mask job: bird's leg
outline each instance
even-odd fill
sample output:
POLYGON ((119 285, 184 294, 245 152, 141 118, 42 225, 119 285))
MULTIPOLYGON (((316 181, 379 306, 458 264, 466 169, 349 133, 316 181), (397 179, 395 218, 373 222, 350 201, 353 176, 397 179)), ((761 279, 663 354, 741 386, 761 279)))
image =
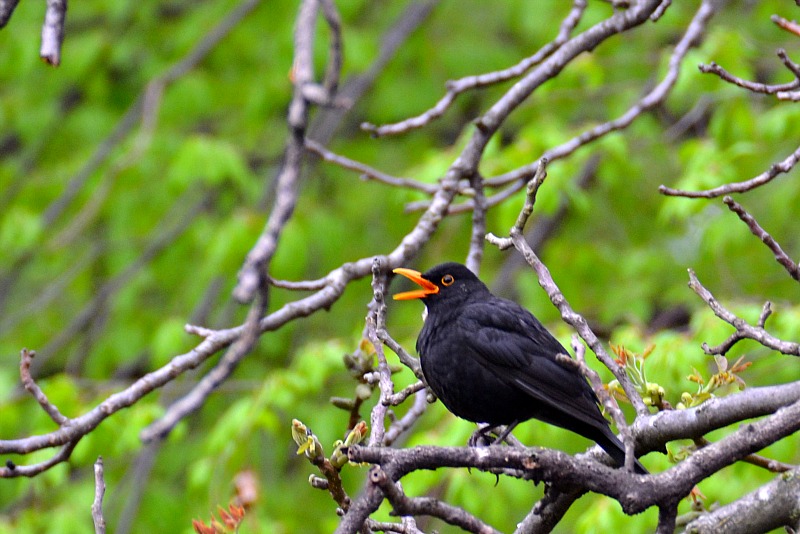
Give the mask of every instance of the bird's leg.
POLYGON ((474 447, 488 445, 495 443, 489 440, 487 436, 488 433, 495 429, 495 425, 488 424, 478 428, 470 437, 468 441, 468 447, 474 447))
POLYGON ((510 434, 519 422, 515 420, 504 428, 499 434, 495 430, 502 425, 495 425, 487 424, 483 427, 479 427, 471 436, 468 442, 468 446, 473 447, 487 445, 500 445, 510 434), (488 434, 494 432, 497 437, 493 440, 489 439, 488 434))
POLYGON ((520 422, 516 420, 506 426, 504 430, 498 435, 496 439, 492 444, 497 445, 502 444, 502 443, 519 423, 520 422))

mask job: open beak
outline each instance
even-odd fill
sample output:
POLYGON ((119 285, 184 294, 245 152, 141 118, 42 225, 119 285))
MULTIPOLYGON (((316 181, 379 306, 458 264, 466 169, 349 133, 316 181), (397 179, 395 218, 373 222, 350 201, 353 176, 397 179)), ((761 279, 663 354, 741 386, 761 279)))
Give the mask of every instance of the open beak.
POLYGON ((393 295, 394 300, 409 300, 421 298, 424 298, 429 295, 435 294, 439 292, 439 287, 427 280, 423 278, 421 273, 412 269, 398 268, 393 270, 394 273, 399 274, 409 279, 419 285, 421 289, 404 292, 393 295))

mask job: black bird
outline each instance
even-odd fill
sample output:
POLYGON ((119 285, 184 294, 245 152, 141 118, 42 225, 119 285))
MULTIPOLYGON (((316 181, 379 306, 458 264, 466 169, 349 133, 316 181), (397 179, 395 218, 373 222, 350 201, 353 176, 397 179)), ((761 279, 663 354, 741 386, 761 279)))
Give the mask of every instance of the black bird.
MULTIPOLYGON (((422 288, 394 295, 395 300, 422 299, 427 309, 427 316, 417 341, 423 374, 430 388, 452 413, 466 420, 490 425, 478 430, 480 435, 499 425, 508 425, 507 432, 496 441, 501 441, 518 423, 533 418, 569 430, 596 442, 620 465, 624 465, 624 446, 610 429, 608 421, 602 416, 595 393, 577 368, 556 360, 556 354, 568 355, 567 351, 530 312, 514 302, 497 297, 465 266, 457 263, 446 263, 435 267, 423 274, 410 269, 399 268, 393 271, 418 284, 422 288)), ((635 467, 637 473, 648 473, 637 459, 635 467)))

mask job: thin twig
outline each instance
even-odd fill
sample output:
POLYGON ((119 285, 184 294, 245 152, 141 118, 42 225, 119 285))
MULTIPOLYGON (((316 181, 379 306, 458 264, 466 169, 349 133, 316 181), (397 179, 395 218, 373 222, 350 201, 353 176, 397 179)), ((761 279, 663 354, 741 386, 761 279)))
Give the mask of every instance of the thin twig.
MULTIPOLYGON (((766 347, 780 352, 787 355, 800 356, 800 344, 781 340, 768 333, 763 327, 751 325, 728 310, 719 303, 710 291, 701 284, 693 270, 689 269, 689 287, 709 306, 716 316, 736 328, 737 339, 726 345, 726 351, 737 341, 745 338, 754 340, 766 347)), ((707 354, 715 354, 705 342, 702 347, 707 354)), ((766 316, 763 311, 762 317, 766 316)))
POLYGON ((41 40, 40 57, 48 64, 54 66, 59 66, 61 61, 61 49, 64 38, 64 26, 66 17, 67 5, 67 0, 47 0, 46 7, 45 20, 42 29, 41 40))
POLYGON ((0 29, 5 27, 13 13, 19 1, 20 0, 0 0, 0 29))
MULTIPOLYGON (((401 434, 412 427, 416 422, 426 411, 428 404, 428 396, 424 386, 414 394, 414 401, 412 405, 402 417, 392 422, 384 435, 383 446, 390 446, 399 438, 401 434)), ((415 384, 422 384, 422 382, 418 382, 415 384)))
POLYGON ((519 77, 551 55, 568 40, 571 33, 580 21, 587 5, 586 0, 574 0, 572 9, 562 22, 557 36, 554 40, 546 44, 533 55, 524 59, 512 67, 499 71, 448 81, 446 85, 447 92, 433 107, 419 115, 397 123, 378 126, 370 123, 362 123, 361 128, 376 137, 399 134, 425 126, 445 113, 453 103, 458 95, 469 90, 495 85, 519 77))
POLYGON ((91 507, 91 512, 95 528, 95 534, 104 534, 106 530, 106 526, 105 519, 103 515, 102 505, 106 487, 104 477, 104 467, 101 455, 94 464, 95 486, 95 495, 93 503, 91 507))
POLYGON ((777 25, 781 28, 792 33, 800 38, 800 26, 797 22, 788 20, 784 18, 777 15, 772 15, 771 20, 777 25))
POLYGON ((577 335, 572 335, 571 345, 575 353, 575 360, 565 356, 571 363, 576 364, 583 375, 588 378, 593 389, 603 405, 614 421, 622 437, 623 444, 625 449, 625 468, 632 472, 634 471, 635 459, 635 444, 630 429, 620 408, 615 399, 610 396, 597 372, 586 364, 585 357, 585 347, 580 341, 577 335))
POLYGON ((314 85, 314 66, 313 55, 315 31, 319 5, 316 0, 304 0, 301 4, 296 24, 294 37, 295 49, 292 71, 292 77, 294 84, 293 96, 289 106, 287 122, 289 133, 284 152, 283 163, 276 179, 275 198, 272 209, 262 233, 248 254, 239 273, 237 286, 233 290, 234 299, 242 303, 251 303, 269 270, 269 264, 277 249, 280 238, 286 225, 292 216, 297 202, 300 178, 305 155, 304 140, 311 105, 306 85, 314 85))
POLYGON ((470 183, 474 193, 471 233, 469 249, 466 260, 466 265, 474 274, 479 275, 485 245, 486 223, 487 200, 484 191, 483 177, 478 173, 474 173, 470 178, 470 183))
POLYGON ((370 471, 370 482, 376 485, 381 489, 397 515, 409 515, 413 516, 424 515, 436 517, 449 524, 457 526, 466 531, 478 534, 501 534, 497 530, 462 509, 430 497, 424 497, 410 498, 406 496, 399 484, 395 482, 379 467, 370 471))
POLYGON ((279 280, 267 275, 267 280, 268 284, 274 287, 296 291, 317 291, 324 288, 327 284, 327 278, 321 278, 316 280, 294 281, 279 280))
POLYGON ((503 250, 513 247, 520 252, 530 266, 535 270, 541 287, 545 290, 554 306, 560 311, 563 320, 574 328, 596 355, 601 362, 614 374, 638 414, 642 415, 650 413, 625 372, 607 353, 602 344, 589 326, 585 318, 573 310, 551 276, 549 270, 530 247, 523 234, 524 227, 533 210, 538 190, 546 177, 546 167, 547 161, 543 159, 539 163, 536 174, 528 185, 525 203, 514 225, 511 229, 509 238, 499 238, 491 233, 486 236, 486 240, 503 250))
POLYGON ((795 151, 782 161, 774 164, 766 171, 751 179, 741 182, 725 184, 712 189, 700 191, 686 191, 667 187, 662 184, 659 188, 659 192, 665 195, 672 196, 678 196, 692 198, 713 198, 734 193, 741 193, 749 191, 768 183, 782 173, 788 173, 800 160, 800 146, 795 151))
POLYGON ((310 139, 305 139, 305 148, 317 155, 327 162, 333 163, 343 168, 361 173, 362 177, 366 179, 371 179, 387 185, 407 188, 421 191, 428 194, 433 194, 439 189, 438 185, 421 182, 406 178, 400 178, 389 175, 360 162, 345 157, 334 153, 318 143, 310 139))
POLYGON ((384 297, 387 286, 387 277, 381 263, 381 259, 377 257, 373 260, 372 273, 372 279, 373 299, 369 306, 370 311, 366 319, 367 338, 372 344, 376 353, 378 364, 378 382, 380 394, 380 402, 376 403, 371 413, 371 424, 372 428, 368 442, 370 446, 377 446, 383 443, 385 431, 385 420, 388 408, 392 404, 390 399, 394 394, 394 384, 391 378, 391 372, 383 348, 383 344, 378 336, 377 332, 385 329, 386 304, 384 297))
MULTIPOLYGON (((550 162, 567 157, 583 146, 613 132, 625 129, 647 111, 659 105, 667 98, 679 77, 683 61, 689 50, 700 42, 710 20, 719 7, 715 1, 704 0, 687 29, 671 54, 667 73, 660 83, 635 103, 623 114, 615 119, 599 125, 563 143, 544 152, 538 160, 509 172, 486 179, 485 186, 496 187, 511 183, 508 188, 499 193, 488 198, 488 206, 494 206, 521 190, 535 174, 541 159, 546 159, 550 162)), ((458 213, 471 210, 474 205, 471 199, 450 208, 449 213, 458 213)), ((407 206, 406 210, 425 208, 425 202, 407 206)))
POLYGON ((252 351, 261 333, 259 323, 267 307, 267 298, 265 288, 261 288, 256 299, 251 305, 247 318, 240 334, 214 368, 195 385, 190 392, 168 407, 164 415, 144 429, 139 436, 143 442, 148 443, 154 440, 163 438, 185 417, 199 408, 213 391, 233 373, 240 361, 252 351))
POLYGON ((774 238, 765 230, 758 223, 743 207, 729 196, 725 196, 723 200, 730 210, 737 214, 742 221, 746 224, 753 234, 761 240, 773 253, 777 262, 785 268, 793 279, 800 281, 800 268, 783 250, 774 238))
MULTIPOLYGON (((796 468, 798 466, 778 461, 755 454, 751 454, 741 459, 741 461, 762 468, 771 472, 780 473, 790 471, 796 468)), ((699 449, 710 445, 713 443, 704 437, 700 437, 693 440, 695 444, 699 449)))
POLYGON ((335 4, 332 0, 319 0, 322 7, 324 17, 331 31, 328 61, 323 83, 325 89, 332 99, 338 88, 343 60, 343 49, 341 27, 341 20, 335 4))
POLYGON ((410 396, 420 391, 425 389, 425 385, 422 381, 418 381, 404 388, 400 391, 389 396, 381 401, 390 406, 396 406, 402 403, 410 396))
POLYGON ((42 408, 57 425, 62 426, 69 424, 69 419, 60 412, 56 406, 49 401, 46 395, 36 383, 31 374, 31 365, 36 354, 34 350, 22 349, 21 354, 20 371, 21 381, 26 390, 33 396, 42 408))

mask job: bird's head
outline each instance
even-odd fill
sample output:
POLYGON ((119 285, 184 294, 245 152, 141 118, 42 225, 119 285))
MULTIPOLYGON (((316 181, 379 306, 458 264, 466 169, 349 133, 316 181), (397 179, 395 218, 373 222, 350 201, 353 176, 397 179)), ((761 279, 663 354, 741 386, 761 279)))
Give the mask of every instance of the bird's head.
POLYGON ((478 279, 476 275, 465 266, 461 264, 451 262, 439 265, 423 273, 410 269, 402 268, 394 269, 394 273, 402 275, 419 285, 420 289, 395 294, 393 298, 397 300, 403 300, 422 299, 428 308, 444 304, 451 305, 471 298, 480 297, 490 290, 478 279))

